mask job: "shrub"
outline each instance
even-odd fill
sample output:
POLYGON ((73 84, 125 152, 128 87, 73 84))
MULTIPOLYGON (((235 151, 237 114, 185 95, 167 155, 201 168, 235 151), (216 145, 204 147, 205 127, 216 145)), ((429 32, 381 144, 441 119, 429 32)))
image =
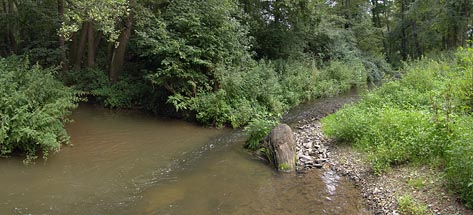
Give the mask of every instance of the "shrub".
POLYGON ((26 153, 26 163, 36 158, 38 153, 42 152, 45 159, 51 151, 59 151, 61 143, 68 143, 68 136, 64 127, 64 123, 68 120, 63 116, 70 114, 70 111, 75 108, 78 101, 75 91, 65 86, 54 78, 52 69, 42 69, 38 66, 29 66, 28 60, 22 60, 17 57, 0 58, 0 121, 1 125, 0 132, 0 155, 8 155, 16 151, 26 153))
POLYGON ((360 146, 371 153, 369 159, 373 165, 374 172, 379 174, 392 164, 397 164, 412 161, 427 161, 429 158, 439 156, 442 152, 442 142, 443 138, 438 134, 435 126, 431 123, 430 116, 426 112, 407 110, 402 110, 391 108, 385 108, 380 110, 374 118, 374 121, 370 123, 370 128, 358 143, 360 146))
POLYGON ((88 68, 81 70, 74 70, 68 71, 65 75, 64 79, 66 84, 74 88, 82 91, 91 95, 93 91, 102 87, 108 84, 108 78, 104 71, 96 68, 88 68))
POLYGON ((251 150, 256 150, 260 148, 260 141, 264 139, 268 134, 278 123, 278 118, 276 118, 270 115, 260 115, 249 122, 248 126, 246 126, 244 130, 248 135, 247 141, 245 147, 251 150))
POLYGON ((459 194, 460 198, 465 202, 467 207, 473 207, 473 132, 471 128, 473 128, 473 118, 469 117, 465 117, 464 119, 458 120, 454 130, 455 130, 455 140, 447 155, 448 159, 446 170, 446 175, 448 179, 450 188, 455 192, 459 194))
POLYGON ((85 94, 93 97, 100 103, 109 108, 132 108, 135 106, 145 103, 144 98, 147 98, 147 94, 152 92, 150 85, 142 78, 138 78, 129 76, 124 76, 114 84, 110 82, 105 72, 96 68, 85 68, 87 69, 69 71, 64 78, 66 83, 76 89, 81 91, 85 94))
POLYGON ((101 102, 107 107, 112 108, 132 108, 147 102, 143 100, 146 99, 148 94, 152 92, 151 88, 143 79, 124 76, 119 80, 115 83, 108 82, 104 85, 98 88, 91 91, 92 96, 93 95, 101 102))

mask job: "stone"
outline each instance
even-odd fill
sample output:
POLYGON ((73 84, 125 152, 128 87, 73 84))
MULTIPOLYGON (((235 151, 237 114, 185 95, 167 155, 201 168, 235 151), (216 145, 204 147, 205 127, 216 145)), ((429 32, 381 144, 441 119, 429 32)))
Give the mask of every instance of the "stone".
POLYGON ((273 164, 279 171, 284 172, 294 172, 296 165, 296 143, 294 135, 290 127, 286 124, 280 124, 271 131, 269 135, 268 142, 268 147, 273 158, 273 164))
POLYGON ((310 156, 304 155, 299 155, 299 160, 301 160, 303 162, 312 162, 313 160, 314 159, 310 156))

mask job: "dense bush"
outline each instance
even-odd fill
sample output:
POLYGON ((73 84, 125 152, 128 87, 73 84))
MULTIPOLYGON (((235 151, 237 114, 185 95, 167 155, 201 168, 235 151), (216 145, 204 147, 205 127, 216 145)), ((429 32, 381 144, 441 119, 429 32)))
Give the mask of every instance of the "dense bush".
POLYGON ((61 143, 68 143, 68 136, 64 128, 65 118, 76 105, 78 99, 74 90, 65 86, 54 78, 52 69, 42 69, 38 66, 29 66, 29 62, 16 57, 0 58, 0 121, 1 125, 0 132, 0 155, 8 155, 15 152, 20 152, 25 153, 27 157, 25 161, 30 161, 36 158, 38 153, 42 152, 45 159, 50 151, 59 151, 61 143))
POLYGON ((378 174, 387 169, 390 165, 413 161, 428 162, 435 158, 440 158, 447 164, 446 173, 452 188, 471 207, 473 203, 473 156, 472 108, 473 64, 473 48, 459 51, 453 57, 443 57, 435 60, 429 59, 424 59, 405 65, 405 71, 402 80, 392 81, 365 95, 359 103, 347 106, 338 112, 323 119, 323 128, 325 133, 342 141, 355 144, 355 146, 367 152, 374 170, 378 174))
POLYGON ((147 103, 143 100, 149 99, 149 95, 152 91, 150 83, 142 78, 138 77, 125 76, 123 77, 115 83, 110 82, 104 71, 96 68, 88 68, 88 69, 68 71, 64 78, 67 85, 71 86, 87 95, 94 97, 98 103, 100 103, 109 108, 131 108, 147 103))

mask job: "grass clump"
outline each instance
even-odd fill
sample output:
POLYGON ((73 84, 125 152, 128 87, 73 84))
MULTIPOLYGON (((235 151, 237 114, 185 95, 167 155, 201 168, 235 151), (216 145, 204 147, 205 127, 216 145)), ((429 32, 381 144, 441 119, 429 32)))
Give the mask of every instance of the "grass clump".
POLYGON ((408 194, 399 197, 398 200, 398 208, 401 215, 430 215, 433 214, 429 212, 428 209, 427 205, 416 202, 412 196, 408 194))
POLYGON ((419 190, 420 189, 422 189, 425 185, 424 178, 420 177, 418 177, 416 178, 410 179, 408 180, 408 184, 409 186, 419 190))

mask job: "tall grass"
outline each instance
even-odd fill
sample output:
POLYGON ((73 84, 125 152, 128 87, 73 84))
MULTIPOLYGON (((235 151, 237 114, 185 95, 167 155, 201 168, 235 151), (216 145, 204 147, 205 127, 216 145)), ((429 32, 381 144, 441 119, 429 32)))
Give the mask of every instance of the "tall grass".
POLYGON ((473 105, 473 49, 459 49, 454 55, 435 59, 423 59, 405 64, 403 78, 385 84, 381 87, 365 95, 359 103, 347 106, 338 112, 327 117, 322 120, 324 132, 329 136, 350 144, 366 151, 375 173, 380 174, 393 165, 410 162, 421 162, 428 163, 438 158, 446 163, 445 173, 451 188, 465 201, 467 206, 473 206, 473 120, 472 112, 473 105))

